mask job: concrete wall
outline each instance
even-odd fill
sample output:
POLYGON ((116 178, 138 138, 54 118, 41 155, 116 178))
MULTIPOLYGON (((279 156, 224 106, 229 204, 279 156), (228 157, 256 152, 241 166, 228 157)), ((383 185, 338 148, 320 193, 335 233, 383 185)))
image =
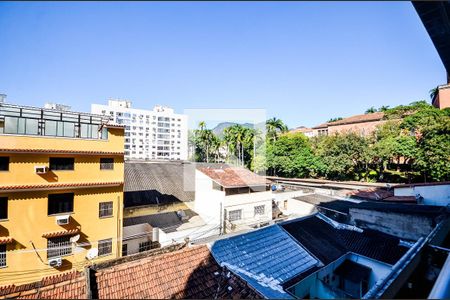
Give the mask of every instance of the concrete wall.
POLYGON ((393 235, 402 239, 414 240, 418 240, 420 237, 428 235, 433 229, 433 219, 417 215, 404 214, 384 212, 363 209, 351 208, 350 210, 351 222, 362 228, 367 228, 380 231, 389 234, 393 235))
POLYGON ((383 279, 390 273, 392 265, 387 264, 379 261, 363 256, 352 253, 351 253, 346 257, 350 260, 368 267, 372 269, 372 271, 371 275, 369 279, 369 287, 371 287, 377 282, 383 279))
POLYGON ((272 220, 272 191, 264 191, 262 192, 258 192, 242 194, 235 195, 225 196, 224 201, 224 208, 227 212, 226 220, 229 220, 229 215, 230 211, 237 210, 242 210, 241 216, 242 216, 241 220, 238 220, 231 222, 237 226, 242 225, 248 225, 257 224, 265 222, 272 220), (264 214, 255 215, 255 206, 261 206, 264 205, 264 214))
POLYGON ((386 121, 372 121, 370 122, 365 122, 350 124, 337 125, 333 126, 328 126, 328 135, 332 135, 338 133, 345 133, 352 132, 365 136, 369 135, 377 128, 375 127, 382 124, 386 121))
POLYGON ((127 226, 123 228, 123 244, 127 244, 127 255, 135 254, 139 252, 139 243, 153 240, 152 239, 152 227, 148 224, 138 224, 131 226, 127 226), (132 238, 128 240, 128 238, 132 238), (145 236, 140 236, 143 235, 145 236))
POLYGON ((292 290, 295 296, 302 298, 309 294, 309 298, 332 299, 344 296, 339 291, 333 290, 329 287, 337 288, 339 284, 339 280, 338 276, 335 276, 334 281, 332 275, 335 269, 338 267, 347 259, 371 268, 372 270, 369 280, 369 289, 377 282, 385 278, 389 273, 392 266, 363 256, 352 253, 347 254, 342 256, 335 261, 329 264, 318 271, 305 278, 293 287, 292 290), (330 275, 328 286, 322 283, 323 278, 327 275, 330 275))
POLYGON ((447 108, 450 107, 450 85, 444 85, 439 87, 439 91, 437 97, 434 102, 433 105, 438 108, 441 109, 447 108))
POLYGON ((199 227, 194 227, 183 230, 166 233, 159 228, 159 242, 162 248, 171 244, 184 242, 187 237, 191 241, 202 238, 210 237, 211 236, 218 235, 220 230, 217 224, 206 224, 199 227))
POLYGON ((195 169, 195 200, 194 207, 195 212, 199 214, 204 221, 209 224, 220 224, 221 207, 221 203, 223 203, 225 196, 225 192, 216 190, 213 189, 213 181, 207 176, 201 172, 195 169))
POLYGON ((441 184, 437 185, 434 185, 406 187, 398 187, 394 188, 394 196, 416 196, 416 194, 420 194, 423 198, 423 204, 428 205, 442 206, 446 206, 450 204, 450 184, 441 184))

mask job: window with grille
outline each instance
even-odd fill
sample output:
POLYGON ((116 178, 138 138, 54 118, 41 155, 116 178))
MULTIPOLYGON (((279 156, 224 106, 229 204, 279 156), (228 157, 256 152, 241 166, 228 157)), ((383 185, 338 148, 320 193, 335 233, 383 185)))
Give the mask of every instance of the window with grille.
POLYGON ((98 254, 99 256, 111 254, 112 252, 112 239, 107 239, 103 240, 100 240, 98 243, 98 254))
POLYGON ((102 218, 107 217, 111 217, 113 214, 113 203, 112 201, 110 202, 103 202, 99 203, 99 217, 102 218))
POLYGON ((264 215, 265 213, 265 206, 263 205, 259 205, 261 206, 255 206, 254 209, 254 214, 257 215, 264 215))
POLYGON ((232 210, 234 211, 229 211, 229 221, 234 221, 241 220, 242 218, 242 210, 232 210))
POLYGON ((4 245, 0 245, 0 267, 5 267, 6 265, 6 245, 2 244, 4 245))
POLYGON ((8 198, 6 197, 0 197, 0 219, 7 219, 8 217, 8 198))
POLYGON ((9 157, 0 157, 0 171, 8 171, 9 169, 9 157))
POLYGON ((113 170, 114 168, 114 158, 100 158, 100 169, 103 170, 113 170))
POLYGON ((73 212, 73 206, 74 194, 72 193, 65 193, 61 194, 49 194, 48 197, 48 215, 73 212))
POLYGON ((142 252, 147 251, 152 249, 152 241, 145 241, 147 242, 143 242, 139 243, 139 252, 142 252))
POLYGON ((50 159, 50 170, 74 170, 74 158, 70 158, 56 157, 58 158, 52 157, 50 159))
POLYGON ((48 238, 47 243, 47 258, 49 258, 65 256, 72 254, 72 246, 70 240, 70 236, 62 236, 64 237, 48 238))

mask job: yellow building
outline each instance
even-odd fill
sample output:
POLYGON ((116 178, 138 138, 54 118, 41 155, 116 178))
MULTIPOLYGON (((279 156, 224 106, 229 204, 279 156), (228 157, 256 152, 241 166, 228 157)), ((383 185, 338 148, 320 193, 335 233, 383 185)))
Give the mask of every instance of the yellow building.
POLYGON ((124 129, 118 126, 108 125, 106 120, 100 116, 88 114, 11 105, 0 103, 0 285, 31 282, 46 276, 72 269, 81 269, 87 264, 121 256, 124 166, 124 129))

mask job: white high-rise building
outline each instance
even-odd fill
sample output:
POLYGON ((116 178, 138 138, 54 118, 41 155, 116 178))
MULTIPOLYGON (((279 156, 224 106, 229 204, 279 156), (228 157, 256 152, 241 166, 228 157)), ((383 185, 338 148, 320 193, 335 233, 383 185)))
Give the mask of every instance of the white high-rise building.
POLYGON ((92 113, 109 116, 112 122, 125 126, 125 159, 136 159, 151 160, 155 159, 172 160, 187 160, 188 154, 188 131, 187 116, 182 114, 176 114, 173 109, 158 105, 151 110, 135 109, 131 107, 131 102, 124 100, 109 100, 108 105, 92 104, 91 109, 92 113))

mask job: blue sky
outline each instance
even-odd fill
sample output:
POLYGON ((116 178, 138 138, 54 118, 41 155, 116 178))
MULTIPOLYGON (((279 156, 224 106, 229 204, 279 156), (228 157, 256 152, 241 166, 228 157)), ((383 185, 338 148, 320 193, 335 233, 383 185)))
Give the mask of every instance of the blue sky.
POLYGON ((8 95, 7 101, 14 103, 41 106, 47 101, 69 104, 74 110, 90 111, 90 103, 104 103, 111 97, 131 99, 135 108, 151 108, 156 104, 168 105, 181 113, 184 109, 205 108, 267 108, 269 118, 274 116, 282 119, 291 127, 302 125, 313 126, 334 117, 363 113, 368 107, 386 105, 394 106, 428 98, 428 90, 445 81, 444 68, 430 39, 410 2, 195 2, 191 3, 137 2, 40 3, 0 2, 0 92, 8 95))

